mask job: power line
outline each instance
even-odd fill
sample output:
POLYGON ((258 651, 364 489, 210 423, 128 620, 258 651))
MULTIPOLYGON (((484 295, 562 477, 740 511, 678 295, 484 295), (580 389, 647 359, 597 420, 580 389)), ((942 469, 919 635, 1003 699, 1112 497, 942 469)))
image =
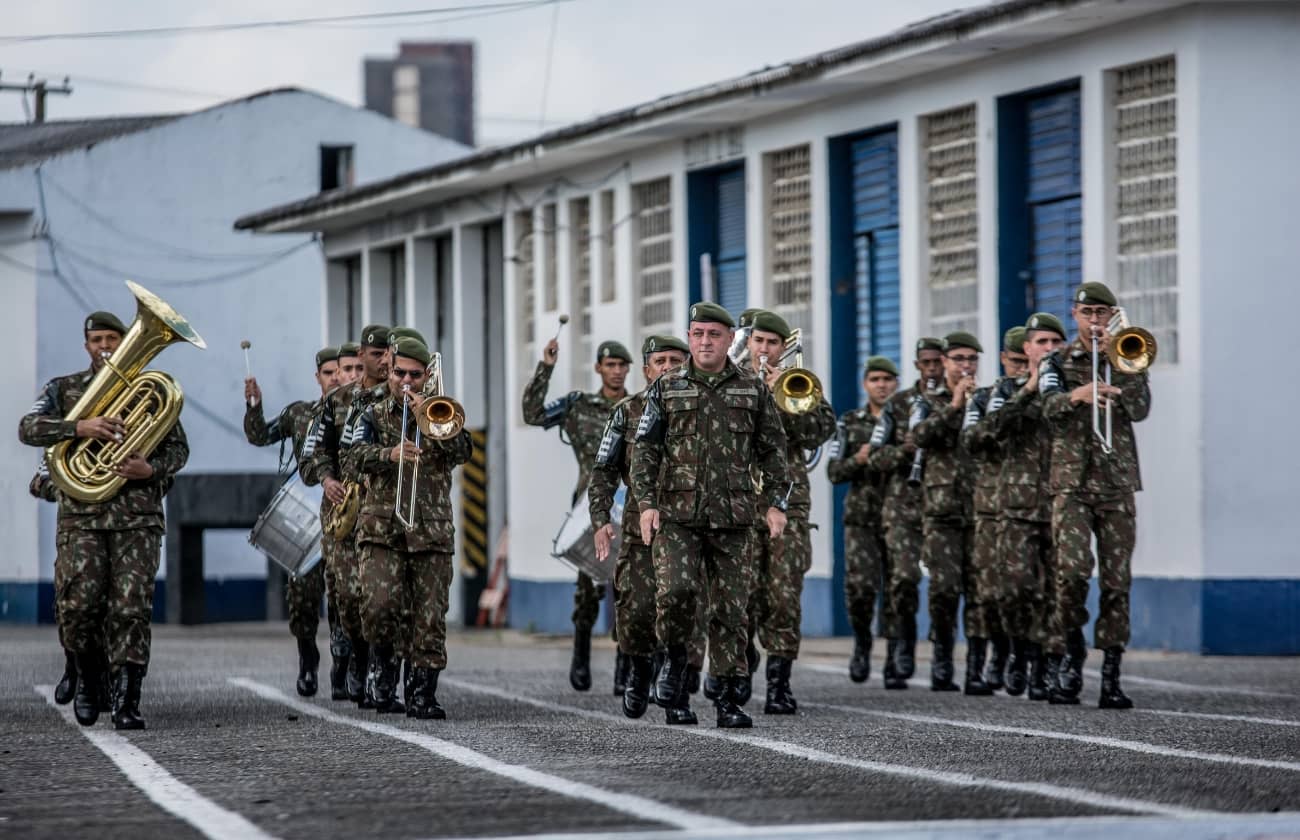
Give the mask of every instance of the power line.
POLYGON ((544 130, 546 121, 546 112, 556 39, 558 28, 559 4, 553 6, 543 85, 540 110, 537 122, 538 131, 544 130))

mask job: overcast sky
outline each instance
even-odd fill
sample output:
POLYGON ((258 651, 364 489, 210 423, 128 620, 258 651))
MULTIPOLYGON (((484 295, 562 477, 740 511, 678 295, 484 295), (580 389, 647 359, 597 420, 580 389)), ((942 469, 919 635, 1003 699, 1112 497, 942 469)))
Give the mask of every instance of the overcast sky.
MULTIPOLYGON (((361 104, 361 63, 364 57, 391 55, 400 39, 472 38, 478 45, 479 139, 484 144, 526 137, 538 130, 552 20, 556 22, 554 60, 545 111, 549 124, 567 122, 884 33, 951 9, 982 4, 981 0, 570 0, 562 3, 452 22, 319 24, 292 28, 111 39, 0 43, 0 80, 19 83, 33 70, 57 80, 71 75, 74 94, 49 98, 49 119, 191 110, 267 88, 289 85, 311 88, 352 104, 361 104), (100 83, 95 79, 177 89, 192 93, 136 90, 100 83)), ((134 0, 128 3, 93 0, 43 0, 39 3, 7 4, 3 35, 58 33, 252 21, 481 4, 490 0, 226 0, 220 3, 168 0, 134 0)), ((25 120, 20 96, 0 92, 0 122, 25 120)))

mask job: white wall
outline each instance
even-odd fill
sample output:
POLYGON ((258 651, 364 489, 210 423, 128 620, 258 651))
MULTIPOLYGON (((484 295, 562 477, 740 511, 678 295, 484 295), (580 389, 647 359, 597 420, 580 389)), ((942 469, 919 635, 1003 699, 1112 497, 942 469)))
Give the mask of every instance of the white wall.
POLYGON ((10 347, 19 349, 13 364, 0 365, 0 414, 7 418, 10 434, 0 435, 0 463, 6 467, 0 474, 0 531, 5 534, 6 551, 0 553, 0 581, 26 583, 38 581, 40 541, 37 512, 42 503, 28 495, 28 484, 40 460, 40 452, 24 445, 17 438, 17 420, 29 410, 39 385, 29 349, 36 347, 37 335, 35 313, 37 288, 34 276, 19 266, 35 264, 36 242, 23 241, 30 231, 30 215, 0 213, 0 242, 13 244, 0 246, 0 252, 7 260, 0 260, 0 285, 9 313, 10 347))

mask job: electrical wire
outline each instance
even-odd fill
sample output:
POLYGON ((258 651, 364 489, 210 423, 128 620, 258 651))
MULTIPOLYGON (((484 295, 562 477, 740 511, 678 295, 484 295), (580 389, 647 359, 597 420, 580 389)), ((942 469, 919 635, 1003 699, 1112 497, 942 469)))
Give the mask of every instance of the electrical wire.
POLYGON ((558 27, 559 5, 555 4, 552 8, 552 16, 550 32, 548 40, 547 55, 544 74, 540 109, 537 124, 538 131, 544 130, 545 124, 546 112, 558 27))
POLYGON ((148 283, 153 286, 178 288, 217 284, 242 279, 271 266, 316 243, 315 237, 299 243, 272 256, 259 264, 212 275, 179 279, 151 276, 134 271, 125 270, 87 255, 51 236, 50 240, 55 252, 61 254, 74 262, 122 279, 132 279, 148 283))

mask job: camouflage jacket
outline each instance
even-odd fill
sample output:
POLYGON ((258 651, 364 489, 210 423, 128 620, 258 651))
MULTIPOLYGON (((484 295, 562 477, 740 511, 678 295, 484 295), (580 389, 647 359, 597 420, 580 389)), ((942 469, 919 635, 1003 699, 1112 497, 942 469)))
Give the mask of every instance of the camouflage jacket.
POLYGON ((938 518, 969 518, 973 512, 973 460, 961 443, 960 431, 964 418, 964 410, 953 406, 951 392, 946 388, 927 397, 931 405, 930 415, 918 424, 913 432, 916 443, 926 451, 922 484, 924 489, 924 516, 938 518))
POLYGON ((756 494, 749 466, 758 463, 768 505, 785 505, 788 469, 785 456, 788 444, 776 404, 760 380, 742 371, 729 361, 723 371, 715 375, 701 374, 690 360, 686 365, 660 377, 648 390, 645 407, 637 429, 631 472, 631 491, 642 511, 655 507, 664 521, 706 528, 749 528, 753 526, 756 494))
MULTIPOLYGON (((398 522, 395 511, 398 465, 389 459, 390 449, 400 444, 403 437, 401 425, 403 412, 400 401, 389 396, 359 411, 349 430, 350 443, 344 451, 345 473, 367 476, 367 488, 358 518, 357 544, 373 543, 408 552, 454 553, 454 530, 451 492, 452 469, 469 461, 474 445, 467 429, 445 442, 423 438, 416 488, 415 526, 408 530, 398 522)), ((403 466, 403 499, 410 499, 413 463, 403 466)), ((405 438, 414 441, 416 424, 411 416, 405 438)))
MULTIPOLYGON (((808 520, 811 506, 811 494, 806 463, 806 452, 818 448, 834 437, 836 430, 836 418, 833 407, 823 398, 813 410, 801 415, 778 412, 787 438, 786 458, 787 474, 780 487, 790 487, 787 512, 788 519, 808 520)), ((755 522, 762 527, 767 506, 766 500, 760 498, 755 522)), ((755 481, 759 480, 757 467, 752 465, 755 481)), ((768 495, 761 492, 765 485, 759 483, 760 496, 768 495)), ((760 379, 761 383, 766 390, 768 385, 760 379)))
MULTIPOLYGON (((607 421, 587 488, 591 521, 594 528, 599 529, 610 522, 610 512, 620 481, 630 486, 630 474, 633 457, 635 432, 644 409, 648 389, 616 403, 607 421)), ((622 525, 624 539, 634 539, 641 545, 639 525, 639 505, 630 497, 625 501, 622 525)))
MULTIPOLYGON (((1078 338, 1073 342, 1045 359, 1039 373, 1040 390, 1043 395, 1043 413, 1052 428, 1051 491, 1055 494, 1081 492, 1105 495, 1126 494, 1141 490, 1140 466, 1132 424, 1146 419, 1152 406, 1148 375, 1113 373, 1112 384, 1124 392, 1113 404, 1113 453, 1105 454, 1092 429, 1091 408, 1089 404, 1072 405, 1069 394, 1074 388, 1092 382, 1091 350, 1078 338)), ((1103 410, 1099 415, 1104 426, 1103 410)))
POLYGON ((904 450, 904 439, 908 432, 912 403, 926 393, 922 383, 919 379, 911 389, 895 393, 885 407, 890 416, 887 425, 889 433, 884 441, 869 454, 867 467, 886 476, 882 512, 883 526, 906 525, 920 526, 922 514, 922 489, 907 482, 914 458, 904 450))
POLYGON ((316 411, 311 421, 311 427, 299 464, 299 470, 305 484, 312 485, 321 483, 326 479, 358 481, 358 476, 346 476, 343 469, 342 454, 346 429, 354 405, 364 407, 388 396, 387 384, 382 382, 366 390, 359 382, 346 386, 340 386, 328 392, 317 405, 316 411))
MULTIPOLYGON (((59 527, 87 530, 126 530, 138 528, 165 530, 163 498, 188 459, 189 447, 182 425, 178 421, 147 459, 155 472, 150 479, 127 481, 115 497, 101 503, 83 502, 59 493, 59 527)), ((86 371, 53 379, 43 387, 30 411, 20 421, 19 438, 23 443, 45 448, 76 437, 76 422, 64 420, 91 382, 94 373, 86 371)))
POLYGON ((43 455, 38 468, 29 485, 29 492, 33 497, 47 501, 58 502, 58 491, 50 477, 47 462, 43 455))
POLYGON ((852 410, 842 415, 838 423, 837 434, 828 451, 827 474, 832 483, 851 483, 844 503, 843 520, 845 525, 864 527, 879 527, 885 488, 889 476, 871 468, 869 452, 868 464, 859 464, 854 457, 862 445, 870 443, 879 426, 883 438, 891 421, 887 404, 877 419, 867 407, 852 410))
POLYGON ((598 392, 588 393, 574 391, 546 405, 545 400, 554 366, 540 362, 523 395, 522 406, 524 419, 527 424, 549 429, 557 425, 561 427, 561 439, 571 446, 579 468, 578 483, 573 496, 574 501, 586 489, 607 419, 617 401, 607 399, 598 392))
POLYGON ((306 450, 306 441, 314 418, 320 410, 323 399, 315 402, 296 401, 287 405, 269 425, 266 423, 261 400, 255 405, 247 405, 243 424, 246 438, 250 444, 261 447, 277 443, 281 444, 280 466, 282 473, 287 467, 299 465, 306 450), (290 442, 292 447, 292 462, 287 462, 283 453, 285 442, 290 442))
POLYGON ((993 416, 1004 404, 1016 386, 1014 380, 1004 376, 992 385, 976 389, 968 398, 960 437, 962 445, 970 455, 974 474, 973 504, 975 513, 988 516, 998 514, 1002 505, 998 497, 999 470, 1002 454, 992 423, 993 416))
POLYGON ((1051 518, 1051 495, 1048 488, 1050 476, 1052 438, 1051 431, 1042 414, 1042 402, 1038 391, 1028 391, 1021 387, 990 418, 1002 452, 1002 458, 998 474, 998 494, 1003 516, 1014 519, 1047 523, 1051 518))

